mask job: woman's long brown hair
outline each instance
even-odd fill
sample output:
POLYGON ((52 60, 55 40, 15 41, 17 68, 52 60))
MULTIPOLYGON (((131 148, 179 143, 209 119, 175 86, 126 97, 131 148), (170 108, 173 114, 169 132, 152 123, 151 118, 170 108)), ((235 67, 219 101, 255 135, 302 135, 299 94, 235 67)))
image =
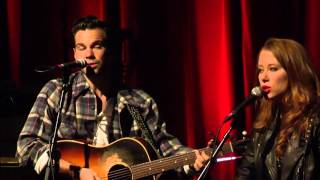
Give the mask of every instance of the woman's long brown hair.
POLYGON ((276 101, 262 98, 259 104, 258 113, 254 127, 259 128, 268 127, 273 120, 275 120, 275 110, 280 108, 281 114, 281 118, 280 131, 277 139, 275 152, 277 157, 281 157, 286 149, 288 141, 292 136, 303 134, 305 133, 307 125, 306 111, 311 104, 313 104, 319 95, 319 83, 317 75, 311 63, 303 46, 294 40, 286 39, 280 39, 272 38, 267 40, 261 50, 266 50, 271 51, 280 64, 285 70, 287 72, 288 80, 288 88, 281 98, 276 101))

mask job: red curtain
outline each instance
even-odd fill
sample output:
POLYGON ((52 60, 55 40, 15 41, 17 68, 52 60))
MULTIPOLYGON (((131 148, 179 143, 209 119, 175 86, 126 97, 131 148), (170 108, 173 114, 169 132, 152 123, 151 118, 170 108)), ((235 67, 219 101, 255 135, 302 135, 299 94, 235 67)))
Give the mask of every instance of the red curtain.
MULTIPOLYGON (((250 9, 250 4, 246 1, 241 1, 241 21, 242 27, 241 25, 242 35, 242 59, 243 79, 244 95, 247 96, 250 94, 250 88, 254 87, 253 86, 253 83, 255 79, 254 76, 255 62, 255 58, 253 54, 252 43, 251 30, 250 25, 250 21, 249 17, 251 16, 249 9, 250 9)), ((245 130, 250 130, 252 127, 252 110, 250 107, 245 109, 246 115, 246 119, 245 123, 246 127, 245 130)))
MULTIPOLYGON (((233 84, 234 80, 233 73, 232 58, 232 51, 230 37, 231 30, 230 27, 229 16, 230 4, 226 1, 215 1, 205 0, 203 1, 194 1, 195 15, 195 43, 196 55, 194 59, 193 59, 197 65, 198 79, 193 79, 199 83, 195 88, 199 88, 196 98, 192 98, 201 105, 200 115, 201 113, 201 126, 194 125, 195 118, 186 118, 187 123, 191 122, 188 130, 191 131, 198 127, 203 134, 206 140, 210 140, 209 131, 217 131, 220 127, 224 118, 231 110, 234 103, 233 92, 233 84)), ((215 171, 211 171, 211 176, 220 179, 231 179, 234 177, 232 164, 225 164, 221 167, 219 164, 215 167, 215 171), (229 173, 225 173, 226 169, 229 173)), ((229 125, 224 125, 220 137, 223 135, 228 126, 229 125)), ((185 98, 187 101, 189 97, 188 93, 185 98)), ((192 135, 187 137, 193 139, 192 135)), ((197 143, 201 139, 196 139, 197 143)))
POLYGON ((319 51, 320 43, 320 33, 319 35, 320 29, 320 21, 319 14, 320 2, 316 0, 310 0, 306 2, 305 10, 306 10, 305 20, 306 22, 305 31, 306 47, 310 54, 310 57, 313 62, 314 63, 317 70, 320 70, 320 49, 319 51))
MULTIPOLYGON (((119 0, 91 0, 47 1, 27 2, 20 0, 6 0, 0 4, 1 39, 0 57, 4 59, 1 62, 1 83, 9 79, 10 84, 24 91, 29 93, 30 97, 35 97, 43 84, 53 76, 36 74, 33 70, 37 65, 47 65, 72 60, 72 41, 70 34, 70 28, 73 20, 84 15, 95 15, 102 19, 106 19, 121 31, 121 57, 126 83, 144 89, 152 95, 158 103, 161 115, 168 125, 168 131, 177 136, 185 144, 194 148, 206 147, 206 143, 211 137, 209 132, 217 133, 226 115, 249 94, 255 80, 255 66, 257 54, 264 41, 270 37, 293 38, 305 45, 316 68, 320 71, 320 39, 319 35, 320 29, 319 13, 320 3, 316 0, 301 1, 297 0, 285 1, 271 0, 267 2, 242 0, 238 2, 230 0, 213 1, 209 0, 142 1, 119 0)), ((209 177, 213 179, 234 179, 235 162, 223 162, 215 165, 209 172, 209 177)), ((250 132, 252 125, 252 109, 246 108, 245 113, 241 112, 235 120, 238 121, 234 135, 244 129, 250 132)), ((231 124, 225 124, 222 129, 219 138, 227 131, 231 124)), ((25 105, 25 112, 29 111, 30 105, 25 105)))
POLYGON ((10 75, 11 79, 14 83, 14 85, 18 86, 20 82, 20 77, 19 79, 20 73, 20 43, 21 23, 21 4, 20 0, 15 0, 11 1, 7 1, 7 17, 8 27, 7 25, 8 33, 8 51, 10 62, 10 75))

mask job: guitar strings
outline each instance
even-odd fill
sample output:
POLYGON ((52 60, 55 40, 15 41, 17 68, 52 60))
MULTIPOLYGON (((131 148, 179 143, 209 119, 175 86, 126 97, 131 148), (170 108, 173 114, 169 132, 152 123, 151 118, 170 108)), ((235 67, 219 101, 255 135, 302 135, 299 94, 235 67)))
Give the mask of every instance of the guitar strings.
MULTIPOLYGON (((168 168, 168 166, 172 165, 177 166, 181 165, 186 164, 186 160, 187 161, 190 163, 194 161, 196 157, 194 151, 184 154, 182 154, 171 157, 159 159, 151 162, 147 162, 133 166, 132 169, 135 174, 145 174, 146 168, 142 166, 146 166, 146 164, 150 164, 149 169, 152 172, 157 172, 161 173, 161 172, 172 168, 168 168), (160 165, 155 162, 161 162, 160 165), (185 156, 185 158, 180 158, 183 156, 185 156)), ((200 149, 200 151, 210 152, 210 149, 206 148, 202 148, 204 149, 200 149)))
MULTIPOLYGON (((156 172, 160 173, 168 169, 172 169, 170 167, 170 165, 179 165, 177 166, 183 165, 184 161, 187 160, 191 162, 195 159, 195 154, 189 154, 183 159, 181 159, 180 156, 182 156, 182 155, 174 157, 174 158, 167 159, 163 158, 165 159, 156 160, 157 162, 161 162, 161 164, 150 164, 149 169, 147 169, 152 174, 154 174, 156 172), (174 164, 171 162, 175 161, 175 163, 174 164)), ((138 177, 146 173, 146 168, 142 166, 149 163, 144 163, 132 167, 134 174, 136 174, 138 177)), ((185 157, 185 154, 184 155, 185 157)))
MULTIPOLYGON (((169 165, 173 165, 172 163, 174 160, 174 166, 178 167, 183 165, 184 164, 189 164, 185 162, 187 161, 190 163, 194 161, 196 157, 194 151, 187 153, 169 157, 146 162, 140 164, 134 165, 131 168, 133 173, 132 174, 129 168, 124 168, 116 170, 110 171, 108 174, 110 175, 99 177, 102 179, 111 179, 115 180, 120 179, 132 179, 132 175, 134 175, 134 178, 140 178, 148 176, 152 176, 158 173, 171 169, 169 165), (146 165, 149 165, 149 168, 145 168, 146 165), (185 158, 181 158, 181 156, 185 156, 185 158), (160 165, 156 163, 159 161, 160 165), (149 174, 148 172, 149 169, 149 174)), ((198 150, 200 151, 204 151, 208 154, 212 153, 212 149, 207 147, 208 148, 204 148, 198 150)))
MULTIPOLYGON (((172 164, 172 160, 181 160, 176 162, 177 163, 182 165, 185 160, 186 159, 181 159, 181 156, 186 156, 186 157, 189 161, 193 161, 195 159, 195 155, 194 152, 190 152, 188 153, 179 155, 172 157, 160 159, 153 161, 153 163, 158 162, 162 162, 162 165, 158 166, 160 165, 155 164, 153 165, 149 162, 142 163, 137 165, 134 165, 132 168, 133 173, 132 174, 128 168, 124 168, 116 170, 110 172, 108 177, 100 177, 103 179, 107 178, 112 179, 121 179, 126 178, 131 179, 132 175, 133 174, 134 174, 139 178, 144 175, 146 174, 146 168, 144 167, 146 164, 150 164, 150 167, 148 167, 152 169, 149 169, 151 172, 150 176, 155 174, 153 172, 156 170, 156 172, 162 172, 162 169, 164 169, 168 168, 168 165, 172 164)), ((202 149, 206 149, 208 148, 204 148, 202 149)))
POLYGON ((126 178, 127 179, 131 179, 132 175, 129 169, 127 168, 121 168, 123 169, 114 170, 108 173, 110 174, 106 177, 104 176, 100 178, 104 179, 108 178, 113 180, 113 179, 117 180, 115 179, 122 179, 126 178))
MULTIPOLYGON (((191 163, 195 158, 195 154, 194 152, 190 152, 185 154, 177 155, 173 157, 164 158, 152 161, 153 162, 147 162, 132 166, 132 171, 133 173, 128 169, 130 168, 124 168, 116 170, 110 171, 108 176, 103 176, 99 178, 104 179, 115 179, 113 180, 122 179, 132 179, 132 173, 137 176, 136 178, 145 177, 142 175, 148 174, 145 167, 143 167, 150 163, 150 166, 148 170, 152 171, 151 172, 150 176, 155 174, 153 173, 156 172, 162 173, 162 170, 167 170, 168 166, 172 165, 172 161, 176 161, 175 164, 183 164, 185 160, 189 160, 191 163), (155 164, 151 164, 157 162, 162 162, 161 165, 155 164), (181 156, 186 156, 183 160, 181 156)), ((204 149, 200 149, 200 151, 204 150, 207 152, 210 150, 207 148, 202 148, 204 149)))

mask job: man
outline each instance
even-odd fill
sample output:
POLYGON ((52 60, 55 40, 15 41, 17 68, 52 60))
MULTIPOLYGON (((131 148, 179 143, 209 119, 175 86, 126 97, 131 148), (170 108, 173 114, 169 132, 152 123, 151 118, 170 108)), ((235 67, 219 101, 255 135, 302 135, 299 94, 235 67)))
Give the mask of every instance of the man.
MULTIPOLYGON (((141 129, 135 120, 129 120, 132 116, 125 116, 128 106, 136 107, 140 113, 150 130, 155 143, 153 148, 158 149, 165 157, 183 153, 191 151, 191 149, 183 146, 180 143, 175 137, 166 132, 166 123, 160 120, 157 106, 152 97, 141 90, 118 90, 115 81, 115 60, 107 58, 110 52, 110 40, 109 30, 106 24, 95 17, 83 17, 76 21, 72 29, 75 43, 74 54, 75 60, 84 59, 89 65, 81 70, 70 75, 69 80, 70 85, 65 97, 61 115, 61 123, 58 132, 59 139, 75 139, 84 141, 95 146, 105 146, 114 141, 126 136, 142 136, 141 129)), ((48 152, 48 143, 53 133, 53 129, 57 115, 62 86, 62 79, 55 79, 50 81, 43 87, 34 104, 18 139, 17 146, 17 155, 22 165, 32 164, 35 170, 38 174, 43 173, 49 159, 48 152)), ((99 179, 98 173, 91 169, 82 167, 76 167, 62 157, 59 162, 59 172, 71 176, 82 179, 99 179)), ((186 173, 191 172, 190 168, 198 172, 209 158, 205 153, 196 151, 196 162, 190 167, 185 165, 183 168, 186 173)))

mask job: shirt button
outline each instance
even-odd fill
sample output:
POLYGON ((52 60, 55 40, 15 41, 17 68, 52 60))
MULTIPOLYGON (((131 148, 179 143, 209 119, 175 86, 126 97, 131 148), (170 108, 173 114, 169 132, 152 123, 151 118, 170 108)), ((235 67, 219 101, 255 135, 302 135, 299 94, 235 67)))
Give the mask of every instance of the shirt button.
POLYGON ((92 104, 90 107, 91 110, 94 110, 95 108, 94 104, 93 106, 92 104))
POLYGON ((124 105, 121 101, 118 106, 120 108, 118 109, 123 109, 124 107, 124 105))

